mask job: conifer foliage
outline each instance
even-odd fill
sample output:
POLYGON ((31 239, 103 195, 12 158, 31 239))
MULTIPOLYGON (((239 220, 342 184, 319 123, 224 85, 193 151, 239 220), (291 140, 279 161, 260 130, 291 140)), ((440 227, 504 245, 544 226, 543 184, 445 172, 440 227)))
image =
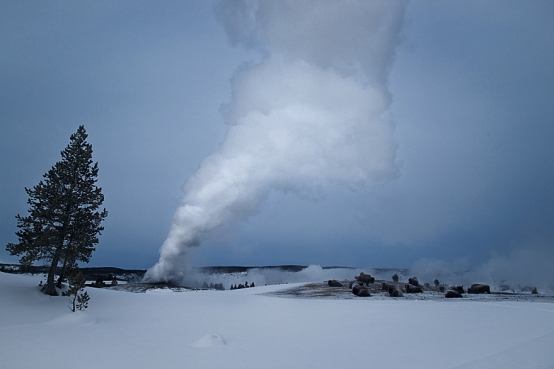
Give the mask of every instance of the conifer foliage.
POLYGON ((107 216, 107 209, 99 210, 104 200, 101 188, 96 186, 98 171, 98 163, 92 163, 92 145, 86 141, 88 136, 83 125, 71 136, 69 145, 61 152, 62 160, 56 163, 43 177, 44 179, 31 189, 24 188, 28 195, 29 215, 25 217, 17 215, 19 244, 9 243, 6 248, 13 255, 21 256, 20 262, 24 265, 30 265, 36 261, 43 260, 51 263, 44 292, 50 295, 58 295, 54 280, 58 264, 62 265, 61 277, 62 279, 66 268, 73 268, 78 261, 88 263, 98 241, 98 236, 104 228, 100 225, 107 216))
POLYGON ((86 281, 84 276, 80 272, 69 277, 69 289, 61 294, 64 296, 70 296, 70 304, 69 306, 73 313, 77 310, 83 310, 87 308, 90 297, 87 292, 83 293, 86 281))

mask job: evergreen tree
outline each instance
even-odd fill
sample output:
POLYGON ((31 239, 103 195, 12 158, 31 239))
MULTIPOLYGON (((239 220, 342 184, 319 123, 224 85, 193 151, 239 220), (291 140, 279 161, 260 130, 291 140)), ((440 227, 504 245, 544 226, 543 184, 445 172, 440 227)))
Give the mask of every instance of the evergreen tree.
POLYGON ((38 260, 45 260, 51 264, 44 290, 48 295, 58 295, 54 279, 58 263, 62 263, 62 279, 66 268, 74 267, 78 261, 88 263, 103 228, 100 224, 107 215, 107 210, 98 211, 105 198, 97 186, 98 164, 92 162, 92 145, 86 141, 87 135, 84 126, 79 126, 77 132, 71 136, 69 145, 61 152, 62 160, 58 162, 44 175, 44 179, 31 189, 24 188, 28 195, 29 215, 25 217, 17 215, 19 244, 7 244, 7 250, 13 255, 21 256, 20 262, 24 265, 29 265, 38 260))
POLYGON ((81 293, 84 289, 86 280, 84 276, 79 272, 73 275, 69 279, 70 284, 68 290, 62 293, 63 296, 70 296, 70 303, 69 308, 75 313, 76 309, 83 310, 87 308, 90 297, 87 292, 81 293))
POLYGON ((81 293, 77 295, 77 306, 76 304, 77 309, 82 310, 88 308, 88 303, 90 300, 90 295, 89 297, 88 292, 85 291, 84 293, 81 293))

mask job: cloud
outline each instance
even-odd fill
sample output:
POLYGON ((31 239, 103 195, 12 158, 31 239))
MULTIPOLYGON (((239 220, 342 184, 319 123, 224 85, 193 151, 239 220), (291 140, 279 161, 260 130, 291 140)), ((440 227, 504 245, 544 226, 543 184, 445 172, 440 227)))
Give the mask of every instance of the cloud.
POLYGON ((265 54, 278 54, 287 59, 302 59, 308 63, 325 69, 332 68, 348 75, 355 75, 373 83, 384 83, 388 76, 398 42, 398 34, 402 25, 406 1, 374 1, 370 2, 352 1, 296 1, 292 0, 275 2, 259 1, 242 1, 220 1, 216 7, 215 13, 225 28, 232 45, 240 44, 247 48, 257 50, 265 54))
POLYGON ((474 283, 485 283, 490 285, 492 289, 496 291, 508 289, 515 292, 530 291, 532 287, 536 287, 540 290, 550 292, 554 291, 554 252, 551 247, 553 240, 548 238, 543 240, 516 245, 511 251, 503 253, 494 252, 490 255, 485 255, 488 259, 475 267, 471 268, 466 260, 460 259, 450 262, 434 259, 422 259, 416 262, 410 269, 410 273, 416 276, 423 282, 429 282, 437 278, 440 282, 448 285, 457 284, 462 284, 466 287, 474 283))
POLYGON ((400 2, 343 3, 339 10, 335 2, 314 3, 312 8, 297 2, 290 2, 288 7, 266 2, 221 2, 218 12, 232 42, 265 51, 260 63, 243 65, 232 78, 232 101, 222 108, 229 128, 219 150, 202 161, 198 170, 184 185, 181 205, 174 216, 170 232, 160 251, 160 262, 148 271, 145 280, 176 281, 184 276, 186 249, 200 244, 204 235, 219 227, 256 214, 259 206, 272 191, 292 192, 301 196, 318 198, 324 184, 337 184, 353 189, 361 188, 369 181, 393 178, 397 175, 394 125, 386 114, 392 100, 384 82, 391 62, 403 8, 400 2))

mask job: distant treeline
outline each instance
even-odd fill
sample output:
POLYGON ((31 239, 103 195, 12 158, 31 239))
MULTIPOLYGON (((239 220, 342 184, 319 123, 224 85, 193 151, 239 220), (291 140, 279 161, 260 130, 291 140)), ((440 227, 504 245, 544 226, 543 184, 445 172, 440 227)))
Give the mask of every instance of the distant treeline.
MULTIPOLYGON (((0 268, 7 272, 12 271, 15 273, 25 273, 36 274, 47 273, 49 269, 49 266, 43 266, 11 264, 4 264, 0 263, 0 268)), ((147 270, 133 269, 125 269, 113 267, 79 267, 79 269, 82 273, 101 274, 113 274, 136 273, 140 273, 144 274, 147 270)), ((56 272, 61 272, 62 267, 58 267, 56 272)))
MULTIPOLYGON (((134 269, 125 269, 113 267, 80 267, 79 270, 87 279, 94 279, 99 276, 116 275, 132 275, 143 276, 146 270, 134 269)), ((11 264, 0 264, 0 271, 10 273, 47 274, 50 266, 42 266, 11 264)), ((62 268, 58 267, 56 271, 57 276, 61 272, 62 268)))
MULTIPOLYGON (((281 265, 277 266, 216 266, 198 267, 196 270, 203 273, 242 273, 254 269, 270 269, 289 272, 299 272, 308 267, 303 265, 281 265)), ((127 269, 112 267, 80 267, 79 270, 88 279, 93 279, 98 276, 117 275, 135 275, 142 278, 147 271, 143 269, 127 269)), ((42 274, 48 273, 49 266, 39 266, 31 265, 31 266, 15 264, 4 264, 0 263, 0 271, 11 273, 19 273, 42 274)), ((335 266, 329 266, 322 269, 331 269, 342 268, 353 269, 349 267, 335 266)), ((57 274, 61 273, 61 268, 57 267, 57 274)))
POLYGON ((307 266, 295 265, 284 265, 280 266, 247 266, 249 267, 241 266, 215 266, 201 267, 196 269, 199 271, 205 273, 238 273, 247 272, 252 269, 273 269, 292 272, 298 272, 308 267, 307 266))

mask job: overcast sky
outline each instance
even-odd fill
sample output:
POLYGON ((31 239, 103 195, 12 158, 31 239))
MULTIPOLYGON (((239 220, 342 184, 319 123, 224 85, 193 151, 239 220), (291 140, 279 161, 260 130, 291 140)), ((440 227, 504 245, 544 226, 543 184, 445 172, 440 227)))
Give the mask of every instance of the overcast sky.
MULTIPOLYGON (((305 27, 306 17, 287 14, 278 6, 268 6, 254 18, 263 31, 245 36, 228 13, 239 14, 241 1, 215 5, 207 1, 109 1, 85 2, 59 1, 0 1, 0 244, 0 262, 18 262, 4 249, 8 242, 17 242, 15 214, 27 215, 25 187, 34 187, 57 160, 79 125, 84 124, 100 168, 99 177, 109 215, 90 265, 147 268, 159 261, 159 250, 169 234, 174 215, 200 184, 206 156, 229 155, 262 139, 255 132, 245 137, 233 133, 238 124, 228 121, 240 115, 246 88, 251 99, 279 90, 295 103, 295 92, 282 86, 288 78, 300 84, 326 78, 319 86, 334 87, 354 111, 356 98, 392 97, 377 110, 385 125, 371 126, 379 132, 378 151, 356 151, 372 135, 364 136, 343 151, 369 159, 351 168, 363 172, 363 181, 357 182, 331 168, 341 167, 341 147, 333 145, 322 155, 324 164, 312 190, 299 186, 280 174, 256 183, 256 199, 245 212, 236 212, 201 237, 201 246, 188 248, 192 265, 253 265, 308 264, 381 267, 410 266, 425 259, 476 266, 496 258, 516 258, 523 253, 554 262, 554 22, 553 1, 413 1, 392 10, 391 35, 381 43, 378 56, 363 50, 364 31, 380 20, 381 12, 365 17, 331 8, 337 3, 301 3, 307 9, 318 4, 322 14, 341 15, 339 31, 318 30, 320 39, 296 37, 305 27), (359 49, 361 77, 335 81, 328 71, 350 75, 340 67, 352 61, 338 58, 325 38, 338 33, 359 49), (283 67, 267 60, 277 55, 296 60, 282 75, 283 67), (188 196, 181 192, 186 181, 188 196)), ((312 89, 304 89, 299 104, 310 98, 312 89)), ((287 140, 294 153, 302 143, 287 140)), ((308 159, 319 162, 318 150, 308 159)), ((291 170, 285 174, 295 179, 299 174, 291 170)), ((243 168, 235 162, 234 174, 243 168)))

